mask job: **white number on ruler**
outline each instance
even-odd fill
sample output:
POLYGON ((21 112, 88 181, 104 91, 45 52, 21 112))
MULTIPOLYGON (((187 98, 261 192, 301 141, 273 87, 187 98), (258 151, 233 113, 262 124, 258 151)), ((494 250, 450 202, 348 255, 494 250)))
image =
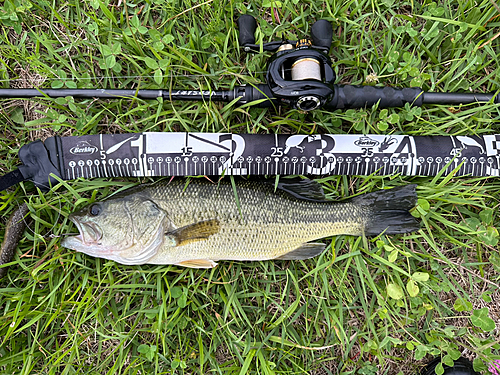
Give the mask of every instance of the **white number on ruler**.
POLYGON ((283 147, 272 147, 270 148, 274 151, 273 152, 271 155, 271 157, 279 157, 283 156, 283 147))

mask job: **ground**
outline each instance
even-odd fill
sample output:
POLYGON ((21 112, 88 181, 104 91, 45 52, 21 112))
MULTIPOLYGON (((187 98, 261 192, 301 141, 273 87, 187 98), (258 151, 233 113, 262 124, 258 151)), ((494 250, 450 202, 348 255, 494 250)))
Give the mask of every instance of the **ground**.
MULTIPOLYGON (((500 358, 499 251, 498 238, 499 177, 419 177, 326 176, 320 180, 329 199, 416 182, 419 203, 413 212, 422 228, 411 234, 370 238, 342 236, 326 239, 327 252, 308 261, 222 262, 213 270, 196 270, 170 266, 125 266, 63 249, 60 236, 75 230, 67 214, 115 191, 150 179, 99 179, 62 182, 45 194, 28 182, 0 193, 2 239, 7 218, 21 200, 29 202, 31 220, 14 261, 0 285, 0 369, 4 374, 246 374, 416 374, 433 355, 448 363, 461 355, 475 361, 477 370, 500 358)), ((0 85, 4 88, 31 87, 228 89, 237 85, 263 82, 269 53, 248 55, 239 49, 236 19, 244 13, 257 17, 256 43, 309 36, 311 24, 318 19, 330 20, 334 29, 331 55, 338 83, 403 87, 418 86, 427 91, 496 92, 499 88, 499 60, 500 11, 493 1, 307 1, 211 1, 201 2, 162 0, 140 2, 92 0, 84 1, 5 0, 0 7, 0 85)), ((307 114, 288 108, 239 108, 233 104, 118 99, 112 100, 67 98, 1 99, 0 170, 3 175, 17 166, 19 148, 30 141, 54 136, 157 131, 311 134, 318 133, 345 134, 480 135, 500 133, 498 104, 490 103, 458 106, 434 105, 383 110, 376 108, 330 112, 320 109, 307 114)))

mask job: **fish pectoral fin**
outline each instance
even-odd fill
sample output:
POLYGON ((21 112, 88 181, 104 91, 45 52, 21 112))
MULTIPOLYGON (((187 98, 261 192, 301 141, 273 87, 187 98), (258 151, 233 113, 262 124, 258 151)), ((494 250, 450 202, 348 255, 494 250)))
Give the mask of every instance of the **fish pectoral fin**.
POLYGON ((176 264, 176 265, 190 268, 213 268, 218 265, 217 264, 217 263, 211 260, 207 259, 196 259, 192 260, 189 260, 177 263, 176 264))
POLYGON ((212 219, 188 225, 174 230, 165 234, 166 237, 176 246, 181 246, 194 241, 206 240, 210 236, 219 232, 220 228, 220 224, 218 220, 212 219))
POLYGON ((322 253, 326 249, 326 245, 322 243, 306 243, 299 247, 275 259, 280 260, 299 260, 312 258, 322 253))

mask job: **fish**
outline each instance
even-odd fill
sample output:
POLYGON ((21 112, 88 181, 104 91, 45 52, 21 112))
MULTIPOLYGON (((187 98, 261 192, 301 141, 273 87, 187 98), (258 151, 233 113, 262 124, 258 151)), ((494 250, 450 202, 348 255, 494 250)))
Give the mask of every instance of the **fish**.
MULTIPOLYGON (((29 211, 28 204, 24 203, 13 211, 7 223, 4 236, 4 240, 0 248, 0 265, 8 263, 12 261, 17 247, 25 229, 27 227, 27 223, 25 217, 29 211)), ((7 267, 2 267, 0 270, 0 279, 4 277, 7 273, 7 267)))
POLYGON ((125 265, 158 264, 169 264, 193 268, 214 268, 220 260, 249 261, 309 259, 322 253, 327 246, 315 240, 336 235, 371 236, 406 233, 418 230, 420 226, 409 211, 416 205, 417 199, 415 184, 360 195, 341 202, 327 200, 320 184, 314 180, 304 179, 299 181, 282 179, 277 184, 243 179, 230 181, 224 178, 215 184, 203 178, 190 178, 139 185, 102 201, 93 203, 68 216, 79 231, 79 235, 67 237, 61 242, 62 246, 91 256, 112 260, 125 265))

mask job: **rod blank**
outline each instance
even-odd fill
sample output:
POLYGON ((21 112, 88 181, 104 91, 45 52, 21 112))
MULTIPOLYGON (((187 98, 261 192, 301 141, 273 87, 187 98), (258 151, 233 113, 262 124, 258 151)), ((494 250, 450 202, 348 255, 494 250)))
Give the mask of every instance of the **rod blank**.
POLYGON ((228 102, 234 99, 234 94, 237 90, 223 91, 199 91, 179 89, 175 89, 171 91, 161 89, 157 90, 145 89, 141 90, 119 89, 0 89, 0 98, 22 98, 45 97, 57 98, 62 97, 87 98, 101 98, 99 99, 126 98, 153 99, 162 97, 168 100, 199 101, 207 100, 228 102))
POLYGON ((0 89, 0 97, 5 98, 16 98, 49 97, 55 98, 62 97, 89 98, 117 98, 121 97, 128 98, 154 99, 159 97, 163 97, 163 90, 139 90, 105 89, 0 89))
POLYGON ((466 93, 444 93, 426 92, 422 94, 423 98, 423 104, 434 104, 451 105, 455 105, 476 103, 483 103, 488 102, 494 98, 494 103, 500 103, 500 97, 496 94, 466 93))

